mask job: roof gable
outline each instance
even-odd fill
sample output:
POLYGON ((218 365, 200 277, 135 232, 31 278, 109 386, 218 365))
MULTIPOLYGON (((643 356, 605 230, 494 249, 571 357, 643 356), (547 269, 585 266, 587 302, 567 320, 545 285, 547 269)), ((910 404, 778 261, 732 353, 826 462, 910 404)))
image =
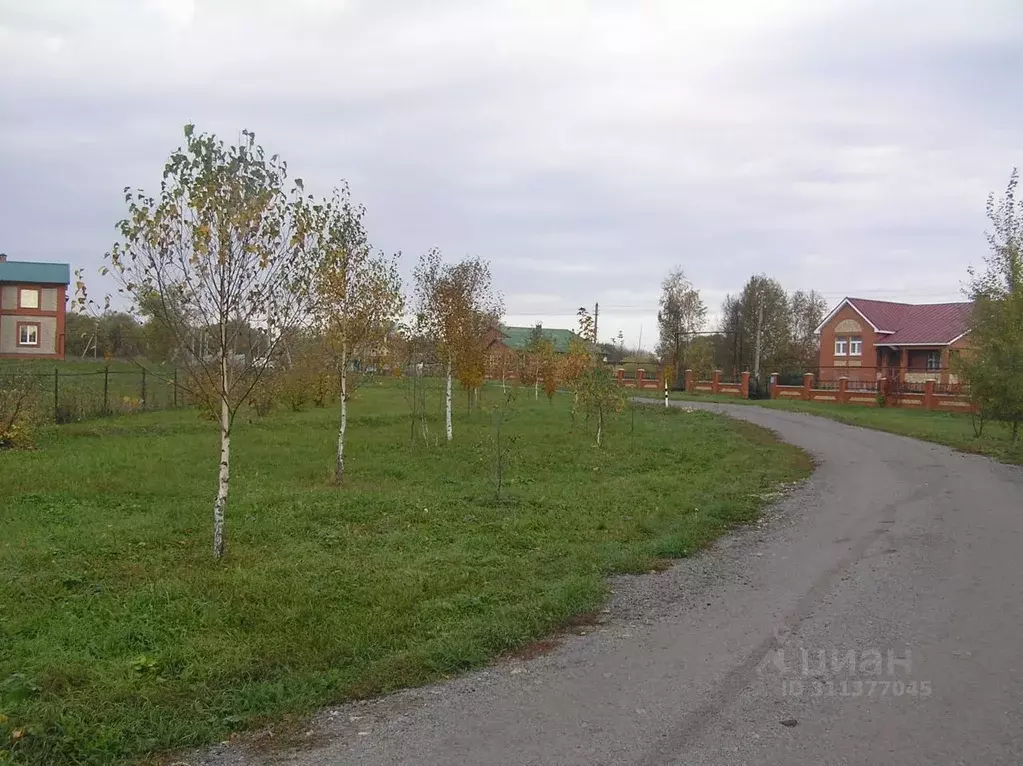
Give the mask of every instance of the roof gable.
POLYGON ((847 298, 848 302, 874 326, 878 332, 887 333, 893 333, 901 326, 905 319, 907 311, 915 307, 909 304, 856 298, 847 298))
POLYGON ((0 261, 0 282, 8 282, 46 284, 70 284, 70 268, 68 264, 60 263, 30 262, 18 261, 0 261))

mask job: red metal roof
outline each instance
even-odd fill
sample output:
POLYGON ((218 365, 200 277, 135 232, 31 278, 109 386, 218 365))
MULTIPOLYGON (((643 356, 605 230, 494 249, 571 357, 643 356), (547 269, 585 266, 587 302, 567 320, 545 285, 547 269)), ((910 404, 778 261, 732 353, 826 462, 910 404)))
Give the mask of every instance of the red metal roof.
POLYGON ((969 302, 933 304, 908 304, 848 297, 847 301, 880 331, 891 334, 879 335, 876 344, 883 345, 926 344, 945 345, 967 332, 971 306, 969 302))

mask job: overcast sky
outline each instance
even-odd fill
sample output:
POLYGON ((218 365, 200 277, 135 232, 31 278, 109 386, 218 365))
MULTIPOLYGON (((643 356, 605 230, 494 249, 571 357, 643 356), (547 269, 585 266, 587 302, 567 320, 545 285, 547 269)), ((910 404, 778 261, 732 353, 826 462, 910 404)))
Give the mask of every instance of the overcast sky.
POLYGON ((677 263, 701 290, 712 312, 755 271, 775 277, 789 290, 817 289, 833 304, 846 294, 924 302, 959 299, 966 268, 983 257, 987 192, 1002 190, 1013 165, 1023 165, 1023 1, 1009 0, 263 0, 0 0, 0 249, 15 259, 67 261, 93 275, 113 240, 125 184, 155 189, 166 157, 180 142, 184 122, 232 139, 245 127, 319 193, 346 178, 367 209, 371 235, 380 249, 404 252, 407 272, 419 254, 436 245, 451 259, 477 254, 491 260, 510 323, 573 326, 576 307, 601 302, 600 335, 652 345, 660 280, 677 263))

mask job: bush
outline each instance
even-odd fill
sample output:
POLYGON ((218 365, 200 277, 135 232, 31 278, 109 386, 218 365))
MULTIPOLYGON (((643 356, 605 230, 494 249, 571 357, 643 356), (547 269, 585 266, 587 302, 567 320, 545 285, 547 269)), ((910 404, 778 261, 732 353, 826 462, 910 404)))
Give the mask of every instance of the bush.
POLYGON ((273 411, 280 391, 280 382, 276 375, 266 370, 252 389, 249 395, 249 403, 258 416, 265 417, 273 411))
POLYGON ((35 380, 23 372, 16 371, 4 374, 0 380, 0 449, 27 449, 34 446, 39 430, 45 422, 45 417, 40 392, 35 380))
POLYGON ((294 412, 301 411, 313 397, 314 376, 313 372, 304 367, 294 367, 279 374, 278 386, 280 397, 289 407, 294 412))

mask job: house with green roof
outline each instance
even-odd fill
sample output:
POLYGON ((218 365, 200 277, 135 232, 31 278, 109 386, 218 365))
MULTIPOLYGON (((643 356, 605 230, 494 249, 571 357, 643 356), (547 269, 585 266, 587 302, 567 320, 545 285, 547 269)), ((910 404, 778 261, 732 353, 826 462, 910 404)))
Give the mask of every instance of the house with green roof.
MULTIPOLYGON (((528 348, 533 338, 534 327, 520 327, 500 325, 498 329, 501 335, 500 342, 509 349, 516 351, 528 348)), ((571 339, 578 336, 572 330, 541 327, 543 338, 551 341, 556 353, 567 353, 569 349, 569 343, 571 339)))
POLYGON ((70 268, 68 264, 40 262, 10 261, 5 254, 0 253, 0 358, 23 359, 27 358, 64 359, 66 306, 67 289, 70 282, 70 268))
MULTIPOLYGON (((532 341, 535 328, 499 325, 490 329, 483 340, 487 351, 487 377, 491 379, 514 380, 517 376, 517 365, 516 360, 518 353, 528 349, 532 341)), ((578 336, 572 330, 542 327, 542 336, 553 344, 555 353, 563 354, 568 352, 570 341, 578 336)))

